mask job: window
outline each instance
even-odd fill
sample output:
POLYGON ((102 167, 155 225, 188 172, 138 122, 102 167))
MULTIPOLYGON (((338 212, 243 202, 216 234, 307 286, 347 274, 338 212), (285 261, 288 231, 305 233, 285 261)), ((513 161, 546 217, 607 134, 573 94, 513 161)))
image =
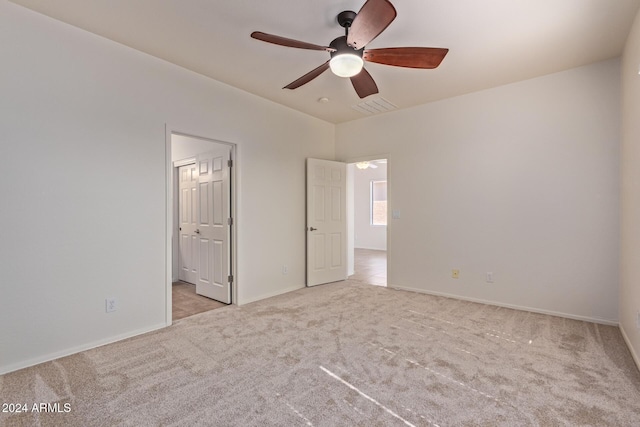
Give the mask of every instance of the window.
POLYGON ((371 181, 371 210, 371 225, 376 225, 387 226, 387 180, 381 181, 371 181))

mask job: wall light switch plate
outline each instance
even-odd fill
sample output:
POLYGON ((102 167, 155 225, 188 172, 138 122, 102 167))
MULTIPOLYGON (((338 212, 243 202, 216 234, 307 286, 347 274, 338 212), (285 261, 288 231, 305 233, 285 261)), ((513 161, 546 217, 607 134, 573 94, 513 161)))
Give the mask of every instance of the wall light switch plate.
POLYGON ((452 278, 457 279, 459 278, 460 271, 457 269, 453 269, 452 272, 452 278))
POLYGON ((489 283, 493 283, 494 281, 493 273, 491 272, 486 272, 486 282, 489 283))
POLYGON ((393 210, 392 213, 392 219, 400 219, 400 211, 398 210, 393 210))

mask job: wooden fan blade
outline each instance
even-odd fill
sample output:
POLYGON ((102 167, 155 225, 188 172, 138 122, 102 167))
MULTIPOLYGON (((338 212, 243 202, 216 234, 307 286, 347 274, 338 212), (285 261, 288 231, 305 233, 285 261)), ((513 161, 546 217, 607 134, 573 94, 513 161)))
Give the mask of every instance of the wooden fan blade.
POLYGON ((407 47, 401 47, 397 48, 392 48, 370 49, 365 50, 362 58, 366 61, 395 66, 411 68, 428 69, 432 69, 438 67, 448 52, 447 48, 407 47))
POLYGON ((393 5, 387 0, 367 0, 354 19, 348 31, 347 42, 350 46, 356 49, 361 49, 373 40, 395 19, 397 13, 393 5))
POLYGON ((251 37, 255 39, 279 45, 289 47, 312 50, 316 50, 332 52, 336 50, 330 47, 317 45, 296 40, 274 35, 256 31, 256 32, 251 33, 251 37))
POLYGON ((354 88, 360 98, 364 98, 370 95, 378 93, 378 89, 376 83, 368 72, 363 68, 358 74, 350 78, 354 88))
POLYGON ((306 74, 296 80, 283 88, 284 89, 295 89, 309 82, 317 77, 329 68, 329 60, 323 64, 306 74))

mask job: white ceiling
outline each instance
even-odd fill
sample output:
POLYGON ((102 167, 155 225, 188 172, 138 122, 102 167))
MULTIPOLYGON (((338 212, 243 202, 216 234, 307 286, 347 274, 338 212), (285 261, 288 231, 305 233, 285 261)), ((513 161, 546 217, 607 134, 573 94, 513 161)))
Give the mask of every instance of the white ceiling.
MULTIPOLYGON (((241 89, 336 124, 365 116, 351 107, 361 102, 348 79, 339 78, 328 71, 309 83, 295 90, 285 90, 281 88, 326 61, 329 53, 282 47, 249 38, 252 31, 261 31, 325 46, 345 31, 336 23, 336 15, 343 10, 359 10, 366 0, 15 0, 11 1, 241 89), (325 96, 329 102, 317 102, 325 96)), ((451 51, 436 70, 415 70, 369 63, 365 66, 377 83, 380 93, 364 99, 368 102, 380 96, 401 109, 432 101, 539 76, 619 56, 639 6, 640 0, 392 0, 399 16, 368 48, 410 46, 445 47, 451 51)))

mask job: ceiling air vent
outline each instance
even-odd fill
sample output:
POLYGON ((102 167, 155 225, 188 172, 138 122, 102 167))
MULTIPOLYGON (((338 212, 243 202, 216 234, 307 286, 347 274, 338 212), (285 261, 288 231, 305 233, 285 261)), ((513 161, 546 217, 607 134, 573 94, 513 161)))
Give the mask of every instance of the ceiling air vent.
POLYGON ((358 104, 352 106, 353 109, 363 114, 368 115, 376 114, 391 111, 397 109, 398 107, 387 100, 381 97, 377 97, 358 104))

